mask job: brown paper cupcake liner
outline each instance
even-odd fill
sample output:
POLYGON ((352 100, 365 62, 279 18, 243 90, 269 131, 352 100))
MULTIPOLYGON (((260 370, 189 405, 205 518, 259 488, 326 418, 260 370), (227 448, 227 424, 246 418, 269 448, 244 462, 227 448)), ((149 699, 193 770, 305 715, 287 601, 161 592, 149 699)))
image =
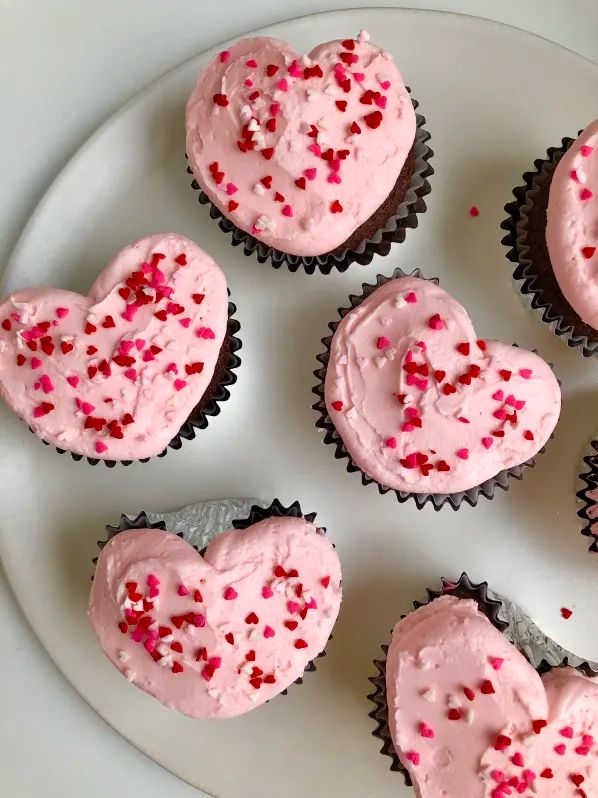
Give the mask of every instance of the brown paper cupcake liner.
MULTIPOLYGON (((228 312, 227 335, 223 342, 213 377, 199 403, 191 412, 188 418, 164 450, 155 456, 160 458, 165 456, 170 448, 177 450, 181 448, 184 440, 194 440, 198 431, 208 427, 209 418, 218 415, 221 411, 220 405, 230 397, 229 387, 237 381, 236 369, 241 365, 241 358, 236 354, 242 346, 241 340, 237 335, 240 329, 240 323, 233 317, 237 309, 235 304, 228 301, 228 312)), ((135 460, 111 460, 89 457, 62 448, 54 447, 59 454, 69 454, 73 460, 79 461, 85 458, 89 464, 93 466, 102 463, 109 468, 119 465, 128 466, 135 462, 147 463, 151 458, 143 458, 135 460)), ((42 440, 45 445, 50 445, 48 441, 42 440)))
MULTIPOLYGON (((233 529, 246 529, 258 522, 273 517, 288 517, 303 518, 312 524, 315 520, 317 513, 303 513, 300 504, 297 500, 287 507, 276 497, 268 508, 253 504, 247 517, 233 520, 232 525, 233 529)), ((107 542, 117 535, 130 530, 139 529, 156 529, 167 531, 165 521, 151 522, 148 518, 147 513, 143 510, 134 519, 122 513, 117 525, 106 525, 106 539, 97 541, 97 546, 101 552, 107 542)), ((325 647, 316 657, 307 664, 304 673, 317 671, 316 660, 326 656, 325 647)), ((326 535, 326 528, 317 526, 317 533, 326 535)), ((207 548, 200 549, 193 547, 202 557, 207 548)), ((303 684, 303 675, 295 680, 294 684, 303 684)), ((173 533, 182 539, 186 539, 183 532, 173 533)), ((92 559, 93 566, 97 564, 98 556, 92 559)), ((279 694, 287 696, 288 687, 279 694)), ((333 634, 331 634, 326 645, 333 639, 333 634)))
POLYGON ((588 453, 583 459, 586 470, 579 475, 580 480, 584 483, 585 487, 578 491, 576 495, 582 505, 577 514, 585 523, 581 533, 592 541, 588 551, 598 552, 598 500, 589 494, 598 489, 598 440, 592 440, 589 447, 588 453))
MULTIPOLYGON (((468 490, 454 493, 415 493, 396 490, 383 485, 367 475, 354 463, 332 421, 326 407, 324 397, 324 386, 332 339, 340 322, 345 315, 356 307, 380 286, 392 280, 403 277, 417 277, 439 284, 439 278, 426 278, 418 268, 409 273, 397 268, 390 277, 377 275, 375 284, 362 284, 362 293, 349 295, 350 307, 338 309, 339 320, 328 324, 332 334, 322 339, 326 351, 317 356, 317 360, 324 365, 313 372, 319 382, 312 390, 318 397, 318 401, 311 407, 320 414, 315 426, 325 432, 323 443, 335 445, 335 459, 347 459, 347 472, 359 472, 363 485, 376 484, 381 495, 392 490, 401 504, 413 498, 419 510, 423 508, 427 503, 431 503, 436 511, 447 505, 457 511, 463 502, 475 508, 480 495, 490 500, 494 498, 496 487, 508 491, 510 479, 521 480, 525 469, 536 467, 535 456, 524 463, 503 470, 493 477, 468 490)), ((544 453, 546 447, 542 447, 538 453, 544 453)))
POLYGON ((575 140, 571 138, 563 138, 561 146, 548 148, 546 158, 534 160, 535 171, 523 173, 523 184, 512 190, 515 200, 504 206, 509 217, 501 223, 501 229, 507 231, 501 242, 508 248, 507 257, 514 265, 513 276, 527 307, 536 311, 544 323, 571 348, 579 347, 584 357, 594 357, 598 352, 598 332, 582 321, 570 306, 560 290, 552 269, 548 268, 550 261, 545 239, 547 191, 557 164, 575 140), (531 214, 540 214, 540 230, 535 229, 530 223, 531 214), (561 306, 557 311, 548 294, 559 297, 561 306), (545 267, 540 269, 540 261, 545 267))
MULTIPOLYGON (((273 267, 277 269, 286 266, 292 273, 302 269, 309 275, 319 271, 323 274, 329 274, 334 270, 345 272, 353 262, 363 265, 369 264, 375 255, 387 256, 393 243, 402 243, 405 239, 407 229, 418 227, 418 214, 424 214, 427 208, 424 198, 432 190, 427 178, 435 171, 429 162, 434 153, 427 143, 431 136, 424 126, 426 122, 425 117, 416 112, 416 131, 414 143, 407 160, 413 162, 409 185, 403 198, 384 224, 372 235, 366 235, 356 247, 341 246, 330 252, 315 256, 303 256, 286 253, 262 243, 248 232, 240 229, 213 204, 194 177, 190 187, 199 192, 198 200, 201 205, 209 205, 211 218, 217 220, 221 231, 232 234, 232 246, 242 245, 245 256, 255 255, 260 263, 270 260, 273 267)), ((411 97, 414 109, 418 109, 418 102, 411 97)), ((191 168, 187 166, 187 172, 193 176, 191 168)))
MULTIPOLYGON (((388 705, 386 695, 386 668, 388 645, 382 645, 383 658, 373 660, 378 673, 368 679, 375 688, 367 697, 375 706, 368 714, 377 724, 372 735, 382 742, 381 753, 391 759, 390 769, 401 773, 407 786, 412 786, 410 774, 399 758, 393 744, 388 723, 388 705)), ((429 604, 442 595, 449 595, 464 599, 471 599, 477 602, 478 608, 502 634, 509 628, 509 623, 501 617, 502 601, 488 597, 488 582, 473 583, 464 571, 459 580, 455 582, 442 578, 442 586, 440 590, 427 589, 428 598, 424 601, 413 601, 414 609, 429 604)), ((537 666, 530 661, 540 675, 554 668, 568 666, 568 660, 565 656, 559 664, 550 664, 544 659, 537 666)), ((588 676, 595 676, 596 673, 588 662, 573 666, 588 676)), ((521 653, 529 660, 526 651, 520 649, 521 653)))

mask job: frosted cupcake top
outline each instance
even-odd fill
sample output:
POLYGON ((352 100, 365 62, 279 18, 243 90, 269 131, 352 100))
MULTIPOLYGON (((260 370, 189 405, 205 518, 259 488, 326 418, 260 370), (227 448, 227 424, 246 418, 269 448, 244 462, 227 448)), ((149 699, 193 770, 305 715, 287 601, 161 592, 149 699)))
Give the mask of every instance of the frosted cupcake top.
POLYGON ((354 463, 366 474, 388 488, 412 493, 451 493, 468 490, 507 468, 528 461, 545 445, 555 426, 560 413, 560 389, 552 370, 539 356, 520 348, 478 338, 465 309, 433 282, 415 278, 400 278, 385 283, 344 316, 332 338, 325 380, 325 402, 328 413, 354 463))
POLYGON ((305 256, 323 254, 340 246, 388 197, 401 171, 414 140, 416 123, 413 107, 402 78, 389 53, 370 43, 363 32, 358 38, 318 45, 308 56, 302 56, 284 42, 264 37, 245 39, 214 57, 201 73, 186 107, 187 157, 200 186, 216 206, 239 227, 261 241, 284 252, 305 256))
POLYGON ((386 677, 389 728, 397 755, 410 772, 418 797, 459 796, 470 798, 505 798, 509 795, 540 795, 544 798, 588 798, 598 790, 598 683, 569 668, 555 669, 542 677, 478 609, 474 601, 444 596, 417 610, 395 625, 388 654, 386 677))
POLYGON ((158 233, 131 244, 118 253, 95 281, 88 296, 53 288, 31 288, 13 293, 0 304, 0 395, 40 438, 60 448, 95 458, 113 460, 140 459, 158 454, 168 445, 203 396, 212 379, 227 328, 228 298, 225 276, 212 259, 192 241, 174 233, 158 233))
POLYGON ((339 560, 331 543, 313 524, 301 518, 272 517, 243 530, 224 532, 213 539, 202 558, 192 546, 172 533, 146 529, 126 531, 113 537, 100 553, 90 597, 89 616, 105 654, 128 679, 166 705, 193 717, 226 718, 242 714, 279 694, 301 676, 309 662, 322 651, 334 626, 341 602, 341 574, 339 560))
POLYGON ((587 127, 565 153, 555 169, 550 186, 547 214, 546 241, 553 270, 563 295, 580 318, 594 329, 598 329, 598 119, 587 127))

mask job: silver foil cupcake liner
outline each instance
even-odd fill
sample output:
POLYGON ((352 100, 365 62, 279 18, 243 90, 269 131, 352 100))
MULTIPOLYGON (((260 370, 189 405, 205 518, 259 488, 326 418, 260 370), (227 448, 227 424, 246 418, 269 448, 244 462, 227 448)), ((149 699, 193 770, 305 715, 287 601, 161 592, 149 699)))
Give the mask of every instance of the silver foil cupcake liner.
MULTIPOLYGON (((242 340, 236 335, 240 330, 240 323, 233 317, 237 309, 235 304, 229 301, 228 308, 227 334, 222 346, 227 346, 226 361, 223 376, 218 375, 218 365, 214 376, 204 394, 209 397, 206 401, 202 399, 198 405, 194 408, 186 421, 164 450, 155 456, 160 458, 165 456, 170 448, 177 450, 181 448, 184 440, 192 440, 196 437, 197 431, 204 429, 208 426, 209 418, 218 415, 221 411, 220 405, 230 397, 229 387, 238 381, 235 371, 241 365, 241 359, 236 353, 242 348, 242 340)), ((119 465, 128 466, 135 462, 147 463, 151 458, 143 458, 136 460, 111 460, 89 457, 62 448, 54 447, 59 454, 70 454, 71 458, 76 461, 86 459, 89 464, 94 466, 101 462, 109 468, 119 465)), ((50 445, 48 441, 42 440, 45 445, 50 445)))
MULTIPOLYGON (((316 513, 303 513, 299 502, 295 501, 287 507, 276 497, 269 506, 264 507, 254 499, 228 499, 203 501, 186 506, 177 511, 166 513, 141 511, 134 517, 122 513, 117 524, 106 526, 106 538, 96 542, 100 552, 110 539, 119 534, 136 529, 157 529, 171 532, 192 545, 202 557, 210 541, 220 533, 229 529, 245 529, 267 518, 276 517, 291 517, 302 518, 311 523, 315 521, 316 513)), ((307 664, 304 672, 314 672, 317 668, 315 661, 327 655, 324 648, 316 657, 307 664)), ((317 533, 326 535, 325 527, 317 527, 317 533)), ((303 684, 303 677, 299 677, 293 684, 303 684)), ((94 557, 91 561, 95 567, 98 558, 94 557)), ((288 688, 279 694, 287 695, 288 688)), ((331 634, 326 645, 333 639, 331 634)))
MULTIPOLYGON (((507 258, 514 264, 513 277, 527 307, 535 311, 552 332, 563 339, 570 348, 579 348, 584 357, 592 357, 598 354, 598 331, 593 335, 584 334, 580 329, 584 325, 581 320, 576 324, 572 324, 554 309, 553 305, 546 295, 546 290, 534 259, 534 248, 530 244, 528 233, 529 215, 540 190, 552 177, 556 166, 575 139, 567 137, 562 139, 562 146, 548 148, 546 158, 534 160, 535 171, 530 171, 523 174, 523 184, 513 189, 515 200, 504 205, 508 216, 501 224, 501 229, 507 232, 501 241, 508 249, 507 258)), ((541 256, 549 260, 547 251, 541 256)), ((566 299, 562 296, 562 302, 567 304, 566 299)))
POLYGON ((586 469, 579 476, 580 480, 584 483, 584 487, 576 494, 582 506, 577 513, 584 523, 582 534, 591 540, 589 551, 598 553, 598 440, 592 440, 587 453, 582 460, 586 469), (592 497, 592 493, 596 493, 596 497, 592 497))
MULTIPOLYGON (((232 246, 242 246, 245 256, 255 255, 260 263, 270 260, 273 267, 277 269, 286 266, 291 273, 302 269, 308 274, 319 272, 329 274, 334 270, 345 272, 354 261, 361 265, 368 265, 375 255, 387 256, 393 243, 402 243, 405 239, 407 229, 418 227, 418 215, 428 210, 423 198, 432 191, 428 179, 435 172, 430 162, 434 152, 427 143, 432 136, 424 127, 426 118, 416 112, 416 130, 414 143, 415 159, 409 186, 404 198, 382 227, 370 238, 365 238, 356 249, 338 249, 316 256, 303 256, 286 253, 262 243, 248 232, 240 229, 213 204, 194 177, 191 186, 198 193, 198 202, 203 205, 210 205, 210 217, 216 221, 223 232, 232 234, 232 246)), ((418 102, 411 97, 414 109, 418 109, 418 102)), ((187 165, 187 172, 193 176, 191 168, 187 165)))
MULTIPOLYGON (((583 660, 560 646, 544 634, 523 611, 519 606, 488 589, 487 582, 473 583, 464 571, 456 583, 443 578, 440 591, 427 588, 427 599, 413 602, 415 609, 430 603, 443 594, 476 601, 479 609, 488 619, 526 658, 535 669, 541 674, 555 668, 568 666, 576 668, 588 676, 597 676, 598 664, 583 660)), ((386 659, 389 645, 382 645, 384 658, 373 660, 378 673, 368 679, 375 688, 367 697, 375 706, 368 714, 377 724, 372 735, 382 742, 381 753, 391 759, 390 769, 401 773, 407 786, 413 785, 408 771, 399 759, 393 744, 388 723, 388 706, 386 696, 386 659)))
MULTIPOLYGON (((375 284, 362 284, 362 293, 349 296, 350 307, 338 309, 340 320, 328 323, 332 334, 322 339, 326 350, 316 357, 323 367, 312 372, 319 382, 312 390, 319 400, 311 407, 320 414, 315 426, 324 431, 323 443, 335 445, 335 459, 347 459, 347 472, 359 472, 363 485, 376 484, 381 495, 393 490, 400 504, 413 498, 419 510, 423 508, 427 503, 431 503, 436 511, 447 505, 457 511, 463 502, 475 508, 480 495, 490 500, 494 498, 496 487, 508 491, 510 479, 521 480, 525 469, 535 467, 535 457, 523 463, 503 470, 493 477, 468 490, 454 493, 415 493, 396 490, 383 485, 367 475, 354 463, 332 421, 326 407, 324 397, 324 386, 332 339, 342 318, 356 307, 380 286, 392 280, 403 277, 417 277, 439 284, 439 278, 426 278, 418 268, 407 274, 398 267, 390 277, 377 275, 375 284)), ((544 446, 538 453, 544 453, 544 446)))

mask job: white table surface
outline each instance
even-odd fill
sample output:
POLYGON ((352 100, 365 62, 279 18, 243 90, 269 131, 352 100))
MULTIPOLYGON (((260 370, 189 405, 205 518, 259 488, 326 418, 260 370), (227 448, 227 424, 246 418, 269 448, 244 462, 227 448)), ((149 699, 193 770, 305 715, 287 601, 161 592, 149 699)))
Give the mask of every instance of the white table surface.
MULTIPOLYGON (((4 265, 29 214, 64 163, 106 117, 151 80, 188 57, 220 41, 273 22, 306 13, 339 8, 382 5, 437 9, 472 14, 527 29, 598 61, 598 3, 594 0, 459 0, 390 2, 359 0, 161 0, 104 0, 100 4, 81 0, 0 0, 0 96, 2 103, 0 134, 0 269, 4 265)), ((0 737, 0 798, 27 798, 42 795, 46 798, 102 798, 109 795, 139 798, 167 793, 170 798, 196 797, 199 793, 152 763, 114 732, 85 704, 51 663, 19 611, 0 568, 0 627, 2 631, 0 737)))

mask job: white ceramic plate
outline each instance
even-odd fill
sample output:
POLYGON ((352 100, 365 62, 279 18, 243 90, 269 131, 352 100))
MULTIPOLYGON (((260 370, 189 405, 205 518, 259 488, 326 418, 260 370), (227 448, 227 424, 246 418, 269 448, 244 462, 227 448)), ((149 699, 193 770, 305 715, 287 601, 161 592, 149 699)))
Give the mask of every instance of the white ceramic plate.
POLYGON ((598 67, 565 50, 518 30, 461 16, 390 9, 332 12, 279 24, 259 32, 284 38, 300 49, 365 28, 395 56, 428 121, 435 155, 429 211, 388 258, 329 277, 279 272, 241 255, 198 204, 185 170, 183 108, 199 68, 212 53, 200 55, 155 82, 107 122, 72 160, 42 200, 9 263, 2 292, 42 283, 84 291, 120 246, 156 229, 173 229, 191 237, 212 253, 226 271, 242 325, 243 363, 230 400, 197 439, 163 459, 112 470, 75 462, 40 444, 4 407, 0 408, 0 553, 23 610, 54 661, 84 698, 118 731, 154 759, 185 780, 223 798, 392 796, 412 794, 378 753, 366 698, 371 665, 395 620, 442 575, 455 576, 464 570, 520 603, 547 633, 578 654, 598 660, 596 559, 578 533, 575 494, 582 451, 595 430, 598 365, 569 350, 524 309, 512 284, 499 228, 511 189, 546 147, 575 132, 597 114, 598 67), (344 568, 345 602, 329 653, 302 685, 241 719, 219 723, 197 722, 168 711, 126 682, 103 656, 85 619, 94 543, 123 510, 172 509, 198 499, 233 495, 300 500, 305 511, 315 510, 337 544, 344 568), (380 271, 388 274, 397 266, 423 268, 468 307, 480 334, 538 349, 554 366, 564 385, 564 414, 548 453, 507 493, 456 512, 398 504, 392 493, 382 497, 336 460, 315 429, 311 390, 321 338, 349 293, 380 271), (575 609, 570 621, 560 619, 562 605, 575 609), (474 203, 481 211, 475 220, 467 212, 474 203))

